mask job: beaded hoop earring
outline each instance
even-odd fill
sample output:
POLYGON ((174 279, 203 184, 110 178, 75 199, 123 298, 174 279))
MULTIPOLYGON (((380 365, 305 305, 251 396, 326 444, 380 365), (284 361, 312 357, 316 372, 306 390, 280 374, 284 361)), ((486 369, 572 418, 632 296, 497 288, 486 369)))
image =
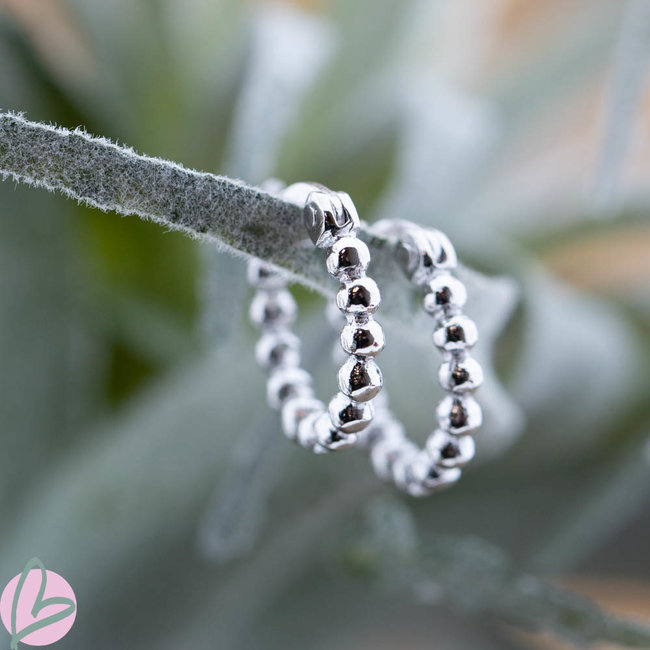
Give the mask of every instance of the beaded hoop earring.
POLYGON ((457 264, 456 252, 448 239, 441 231, 422 228, 410 222, 401 220, 385 220, 373 225, 372 232, 386 238, 394 244, 400 260, 412 283, 424 290, 423 305, 425 311, 433 317, 436 324, 433 336, 434 344, 444 356, 437 376, 446 394, 436 408, 438 426, 421 449, 406 436, 404 429, 387 406, 387 399, 384 393, 378 405, 375 420, 356 443, 369 453, 373 467, 380 478, 394 482, 398 488, 414 496, 424 496, 454 483, 461 477, 461 468, 474 457, 475 450, 474 440, 471 436, 482 424, 481 408, 471 395, 482 384, 482 370, 478 362, 470 357, 469 350, 477 342, 478 332, 475 323, 461 313, 467 297, 465 286, 451 273, 457 264))
POLYGON ((256 260, 250 260, 248 268, 249 283, 258 290, 250 307, 250 319, 263 332, 256 348, 256 357, 259 364, 268 371, 267 394, 269 405, 282 413, 282 424, 285 435, 305 448, 320 454, 352 446, 357 442, 357 434, 369 426, 373 417, 372 399, 382 390, 382 374, 374 359, 384 347, 383 329, 372 317, 380 303, 380 292, 375 282, 365 274, 371 260, 368 247, 356 237, 361 222, 349 195, 314 184, 298 183, 280 192, 283 199, 304 206, 306 230, 315 246, 328 250, 326 263, 328 272, 342 283, 336 297, 336 305, 347 318, 341 333, 341 345, 349 356, 338 372, 339 392, 332 398, 328 407, 314 397, 311 374, 300 367, 300 341, 291 331, 296 312, 296 304, 288 289, 285 275, 256 260))
POLYGON ((413 496, 424 496, 455 483, 461 476, 461 468, 474 457, 475 445, 471 436, 482 424, 481 408, 471 395, 482 383, 482 368, 468 353, 479 337, 475 323, 461 313, 468 296, 465 287, 452 273, 457 264, 456 252, 448 239, 441 231, 423 228, 404 220, 385 220, 373 225, 371 232, 387 239, 394 245, 402 265, 413 284, 424 290, 423 307, 437 323, 432 340, 444 357, 437 376, 446 394, 436 408, 438 425, 422 449, 408 438, 402 426, 388 407, 386 395, 378 395, 384 381, 374 358, 385 346, 383 330, 373 317, 381 301, 376 283, 365 275, 371 257, 367 246, 356 237, 360 222, 349 196, 314 184, 299 183, 284 189, 282 198, 304 206, 305 226, 315 246, 328 249, 327 270, 343 284, 336 297, 336 310, 327 310, 333 325, 338 326, 342 317, 341 346, 348 356, 338 372, 339 392, 333 397, 328 408, 314 397, 311 376, 300 367, 300 340, 289 330, 295 318, 296 304, 286 287, 287 281, 283 274, 256 260, 249 261, 249 281, 258 290, 249 310, 252 320, 264 333, 256 347, 257 361, 271 373, 266 386, 270 406, 281 411, 284 435, 317 454, 355 445, 368 452, 376 474, 413 496), (371 402, 377 397, 375 414, 371 402))

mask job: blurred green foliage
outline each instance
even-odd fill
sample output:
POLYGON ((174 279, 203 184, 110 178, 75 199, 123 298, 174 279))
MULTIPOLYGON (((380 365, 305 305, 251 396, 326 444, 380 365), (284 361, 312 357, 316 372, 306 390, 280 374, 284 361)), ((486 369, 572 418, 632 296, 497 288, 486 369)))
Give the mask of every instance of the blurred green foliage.
MULTIPOLYGON (((79 617, 61 647, 266 648, 303 645, 310 648, 423 647, 499 649, 531 646, 495 625, 492 616, 584 643, 600 637, 642 648, 648 637, 528 573, 614 575, 648 584, 648 487, 650 284, 638 246, 606 248, 609 238, 628 231, 631 243, 644 237, 650 155, 631 146, 627 166, 617 170, 616 201, 603 211, 587 192, 606 125, 593 116, 608 92, 607 75, 617 40, 635 37, 622 28, 623 3, 583 0, 570 3, 490 3, 384 0, 322 4, 319 14, 232 0, 48 0, 5 0, 0 5, 0 107, 40 120, 101 134, 147 153, 219 173, 276 175, 288 181, 314 179, 350 192, 367 220, 388 214, 434 224, 450 234, 464 263, 507 280, 476 275, 472 315, 483 328, 482 361, 497 368, 482 392, 488 410, 477 461, 454 490, 421 502, 386 495, 361 457, 313 458, 281 441, 277 419, 264 405, 263 377, 254 364, 242 264, 150 223, 95 212, 53 195, 4 183, 0 187, 0 403, 4 448, 0 458, 0 505, 3 518, 0 578, 8 580, 35 554, 72 583, 79 600, 79 617), (290 64, 305 46, 284 23, 329 32, 318 76, 290 64), (377 507, 395 520, 377 544, 377 507), (268 169, 252 165, 256 146, 269 153, 268 169), (204 288, 209 274, 219 302, 206 305, 204 288), (206 312, 217 326, 208 338, 198 325, 206 312), (260 132, 249 150, 233 134, 260 132), (609 283, 598 283, 603 265, 619 271, 609 283), (199 530, 228 548, 204 547, 199 530)), ((389 328, 393 346, 382 365, 395 408, 421 439, 431 425, 431 392, 436 390, 428 335, 404 338, 389 328), (412 391, 401 385, 407 362, 412 391)), ((308 361, 322 392, 332 387, 319 300, 300 289, 308 361)), ((628 129, 641 142, 642 108, 628 129)))

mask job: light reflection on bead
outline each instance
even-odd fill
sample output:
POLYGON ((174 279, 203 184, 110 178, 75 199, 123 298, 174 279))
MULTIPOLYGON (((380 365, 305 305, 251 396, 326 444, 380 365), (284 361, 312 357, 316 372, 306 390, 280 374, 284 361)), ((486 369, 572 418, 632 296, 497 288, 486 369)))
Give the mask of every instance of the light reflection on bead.
POLYGON ((330 402, 329 407, 329 412, 332 423, 338 430, 347 433, 356 433, 366 428, 372 419, 373 413, 373 408, 370 402, 364 403, 353 400, 341 393, 337 393, 330 402))
POLYGON ((396 486, 399 489, 405 492, 409 492, 409 488, 415 481, 413 473, 413 465, 418 455, 419 451, 418 447, 409 441, 405 441, 391 468, 393 480, 396 486))
POLYGON ((340 369, 338 375, 338 384, 341 392, 355 400, 364 402, 373 398, 378 394, 382 387, 382 374, 374 360, 371 358, 363 359, 350 356, 340 369))
POLYGON ((322 413, 319 418, 315 421, 314 426, 317 440, 320 446, 330 451, 336 451, 354 446, 357 440, 356 433, 343 433, 337 430, 333 425, 328 413, 322 413))
POLYGON ((350 323, 343 328, 341 335, 341 345, 345 352, 359 356, 376 356, 385 348, 385 342, 383 330, 380 324, 372 319, 369 319, 366 323, 362 324, 354 323, 350 323))
POLYGON ((476 343, 478 339, 478 332, 476 326, 472 320, 459 314, 441 322, 441 326, 434 331, 433 338, 434 344, 442 350, 449 352, 467 349, 473 347, 476 343))
POLYGON ((399 240, 399 245, 396 252, 400 263, 413 284, 420 286, 430 279, 435 271, 435 261, 440 253, 439 246, 428 238, 424 230, 412 224, 407 226, 402 225, 402 230, 399 240))
POLYGON ((476 400, 469 395, 447 395, 439 404, 437 408, 437 417, 440 428, 454 435, 463 435, 471 433, 477 430, 482 424, 482 411, 480 406, 476 400))
POLYGON ((250 320, 258 327, 270 328, 277 327, 288 327, 294 322, 296 314, 296 303, 288 290, 281 290, 274 292, 270 292, 259 291, 253 299, 250 309, 250 320))
POLYGON ((379 290, 375 282, 371 278, 365 277, 343 283, 344 287, 339 290, 336 297, 336 302, 339 309, 349 314, 353 314, 374 313, 379 306, 381 299, 379 290))
POLYGON ((457 393, 471 392, 477 389, 481 384, 483 380, 483 374, 481 366, 477 361, 471 358, 467 358, 463 360, 452 359, 442 364, 439 371, 439 380, 442 387, 447 390, 457 393))
MULTIPOLYGON (((355 207, 349 196, 342 192, 332 192, 324 188, 316 188, 307 197, 303 215, 306 229, 313 243, 320 248, 327 248, 333 245, 338 239, 348 235, 354 235, 359 229, 360 221, 355 207)), ((286 190, 291 193, 291 186, 286 190)))
POLYGON ((343 237, 334 243, 331 248, 326 262, 328 272, 336 278, 349 280, 360 277, 368 268, 370 261, 370 253, 366 244, 355 237, 343 237))
POLYGON ((403 427, 392 415, 388 407, 385 397, 385 392, 381 392, 373 401, 374 411, 374 415, 372 423, 358 435, 357 447, 364 450, 369 451, 379 442, 389 437, 404 437, 403 427))
POLYGON ((474 439, 470 436, 455 436, 441 430, 436 430, 428 439, 426 445, 426 449, 430 456, 436 464, 444 468, 451 468, 462 467, 472 460, 475 454, 475 444, 474 439))
POLYGON ((462 473, 459 468, 448 469, 439 467, 433 462, 429 454, 425 451, 418 454, 413 463, 411 469, 414 481, 432 492, 441 489, 448 487, 458 481, 462 473))
POLYGON ((466 304, 467 298, 467 292, 464 284, 457 279, 450 275, 446 274, 437 275, 428 283, 427 287, 428 293, 424 296, 423 303, 424 309, 430 314, 437 317, 445 311, 456 310, 460 309, 466 304))
POLYGON ((285 287, 287 282, 286 275, 272 268, 268 265, 257 259, 250 259, 247 268, 247 276, 250 285, 256 288, 266 290, 277 290, 285 287))
POLYGON ((372 465, 375 472, 380 479, 387 481, 392 480, 392 466, 399 454, 401 449, 402 441, 390 440, 382 440, 375 445, 371 450, 370 455, 372 465))
POLYGON ((435 229, 426 229, 428 240, 432 242, 432 246, 437 252, 437 257, 434 262, 434 264, 437 270, 452 270, 456 268, 457 264, 457 257, 455 249, 448 237, 440 231, 435 229))
POLYGON ((299 423, 309 414, 317 411, 326 413, 326 406, 320 401, 312 397, 297 396, 289 399, 283 404, 281 414, 283 431, 288 438, 292 440, 296 439, 299 423))
POLYGON ((305 370, 295 367, 279 368, 271 374, 267 383, 267 399, 270 407, 277 410, 281 408, 284 402, 290 398, 298 396, 305 397, 309 397, 313 396, 311 376, 305 370))
POLYGON ((299 338, 289 331, 285 330, 277 331, 273 330, 262 335, 255 347, 255 355, 257 363, 266 370, 271 370, 283 366, 298 366, 300 362, 300 342, 299 338))
POLYGON ((315 426, 316 420, 320 417, 321 413, 317 411, 307 414, 298 424, 295 441, 305 449, 315 451, 315 448, 319 446, 316 435, 315 426))

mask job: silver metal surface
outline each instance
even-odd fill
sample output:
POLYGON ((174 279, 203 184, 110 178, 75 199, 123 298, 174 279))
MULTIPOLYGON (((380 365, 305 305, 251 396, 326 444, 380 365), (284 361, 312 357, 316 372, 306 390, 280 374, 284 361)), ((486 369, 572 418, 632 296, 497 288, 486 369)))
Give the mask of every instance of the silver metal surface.
POLYGON ((370 253, 366 244, 355 237, 343 237, 334 243, 331 248, 326 261, 327 270, 333 276, 340 280, 350 280, 361 277, 367 270, 370 262, 370 253))
POLYGON ((445 352, 457 352, 465 350, 474 346, 478 339, 478 332, 475 323, 470 319, 465 316, 459 315, 444 320, 440 323, 440 327, 434 331, 433 336, 434 345, 445 352))
POLYGON ((354 321, 345 325, 342 331, 340 339, 341 345, 344 351, 350 354, 358 356, 375 356, 381 352, 385 346, 385 341, 383 329, 380 324, 370 317, 365 323, 361 324, 354 321))
POLYGON ((475 454, 475 444, 474 439, 470 436, 455 436, 443 430, 436 430, 428 439, 426 445, 426 449, 431 460, 437 465, 444 468, 451 468, 462 467, 472 460, 475 454))
POLYGON ((250 308, 250 320, 263 332, 255 351, 257 362, 270 373, 267 383, 267 399, 271 407, 282 412, 282 424, 285 435, 307 449, 317 453, 325 453, 353 446, 357 443, 356 433, 366 428, 372 420, 373 410, 370 402, 382 388, 381 372, 373 359, 384 347, 383 329, 370 315, 376 311, 381 299, 378 287, 365 273, 371 261, 367 245, 355 237, 360 225, 358 214, 349 196, 312 183, 297 183, 281 191, 283 199, 303 206, 307 233, 317 247, 328 249, 326 263, 329 274, 341 281, 342 286, 333 309, 336 313, 337 326, 342 328, 341 341, 344 357, 338 377, 341 391, 334 396, 327 407, 313 397, 311 376, 300 367, 300 340, 289 330, 296 316, 296 304, 288 290, 286 275, 258 260, 250 260, 248 267, 248 282, 257 289, 250 308))
POLYGON ((340 310, 348 315, 366 315, 374 313, 379 307, 381 300, 381 296, 375 281, 368 277, 362 277, 343 283, 344 285, 339 291, 336 296, 336 303, 340 310))
POLYGON ((446 395, 440 402, 437 408, 437 417, 440 428, 454 435, 466 435, 474 432, 480 428, 482 424, 482 411, 480 406, 476 400, 470 395, 446 395))
POLYGON ((381 389, 383 384, 382 374, 375 361, 371 358, 360 358, 351 356, 341 367, 338 374, 338 384, 342 393, 351 398, 357 401, 368 401, 377 396, 381 389))
MULTIPOLYGON (((411 282, 424 291, 423 308, 435 319, 433 341, 443 358, 439 373, 440 383, 447 393, 436 409, 438 428, 428 438, 423 450, 405 436, 386 404, 378 409, 373 425, 359 437, 359 443, 369 454, 373 468, 380 479, 391 481, 401 490, 414 497, 422 497, 454 484, 461 476, 460 468, 474 458, 475 442, 469 435, 481 427, 482 417, 481 408, 471 395, 483 381, 481 366, 468 355, 479 338, 475 323, 460 312, 468 299, 466 289, 451 273, 457 264, 456 254, 448 238, 440 231, 422 228, 405 220, 386 220, 372 225, 372 233, 386 239, 393 244, 397 258, 411 282)), ((354 330, 350 329, 342 332, 342 346, 351 352, 355 351, 354 330)))
MULTIPOLYGON (((322 248, 329 248, 335 244, 337 240, 347 235, 355 235, 361 224, 355 206, 347 194, 340 192, 333 192, 323 187, 314 185, 315 189, 307 196, 304 211, 304 221, 307 232, 315 246, 322 248)), ((291 185, 288 191, 292 194, 291 185)))
POLYGON ((249 264, 248 280, 257 290, 250 309, 251 320, 263 331, 255 350, 258 363, 270 373, 267 385, 269 405, 282 411, 282 424, 285 435, 313 453, 327 453, 354 445, 368 454, 375 474, 411 496, 422 497, 454 484, 461 476, 461 468, 474 457, 475 443, 470 435, 482 425, 482 411, 472 394, 484 379, 480 365, 469 355, 479 336, 475 323, 461 312, 468 298, 464 285, 452 273, 457 263, 455 250, 444 233, 402 220, 386 220, 372 226, 373 234, 388 239, 410 281, 423 291, 423 308, 434 320, 433 343, 443 356, 438 378, 446 394, 436 408, 437 426, 422 450, 406 436, 403 427, 389 409, 385 393, 380 393, 384 379, 374 359, 385 347, 383 328, 372 317, 382 301, 378 286, 365 274, 371 261, 368 247, 355 236, 361 224, 349 196, 314 184, 300 182, 283 190, 282 198, 303 206, 307 233, 317 247, 327 249, 326 265, 328 272, 342 283, 334 304, 327 307, 327 318, 334 327, 341 328, 340 344, 345 356, 338 373, 339 391, 326 406, 313 397, 311 375, 300 367, 300 342, 289 329, 295 318, 296 304, 286 288, 287 280, 281 272, 253 259, 249 264))
POLYGON ((316 412, 324 413, 327 407, 320 401, 312 397, 296 396, 289 399, 283 404, 281 413, 282 421, 282 425, 285 435, 290 439, 294 441, 297 435, 299 424, 308 414, 316 412))
POLYGON ((361 431, 367 427, 372 420, 373 414, 373 408, 371 402, 359 402, 339 392, 331 400, 328 407, 329 412, 332 423, 337 430, 342 433, 356 433, 361 431))
POLYGON ((423 306, 426 312, 437 318, 460 311, 464 306, 467 300, 467 292, 462 282, 447 273, 443 273, 435 276, 430 280, 426 288, 427 292, 423 299, 423 306))

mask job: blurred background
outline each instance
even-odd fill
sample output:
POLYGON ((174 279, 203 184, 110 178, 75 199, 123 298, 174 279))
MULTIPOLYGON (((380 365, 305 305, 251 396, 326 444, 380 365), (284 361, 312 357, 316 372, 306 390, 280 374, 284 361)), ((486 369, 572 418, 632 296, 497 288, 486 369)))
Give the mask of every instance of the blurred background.
MULTIPOLYGON (((243 262, 150 223, 91 210, 57 196, 6 182, 0 185, 0 506, 0 582, 5 585, 33 555, 67 579, 76 591, 79 616, 61 648, 147 648, 482 649, 650 646, 618 619, 650 621, 650 375, 648 371, 650 331, 650 76, 650 4, 644 0, 353 0, 274 3, 223 0, 0 0, 0 108, 71 128, 80 126, 146 153, 257 184, 272 174, 288 182, 313 179, 351 194, 364 220, 402 216, 446 231, 466 266, 472 299, 467 310, 482 330, 478 356, 488 371, 480 397, 487 411, 476 459, 453 490, 416 502, 377 482, 361 454, 316 458, 282 440, 278 418, 265 404, 263 373, 255 366, 243 262)), ((426 321, 421 336, 400 341, 397 329, 381 362, 391 402, 419 441, 432 425, 437 363, 426 321)), ((313 342, 336 338, 321 321, 322 298, 297 287, 308 360, 322 394, 331 394, 334 375, 327 350, 313 342)))

